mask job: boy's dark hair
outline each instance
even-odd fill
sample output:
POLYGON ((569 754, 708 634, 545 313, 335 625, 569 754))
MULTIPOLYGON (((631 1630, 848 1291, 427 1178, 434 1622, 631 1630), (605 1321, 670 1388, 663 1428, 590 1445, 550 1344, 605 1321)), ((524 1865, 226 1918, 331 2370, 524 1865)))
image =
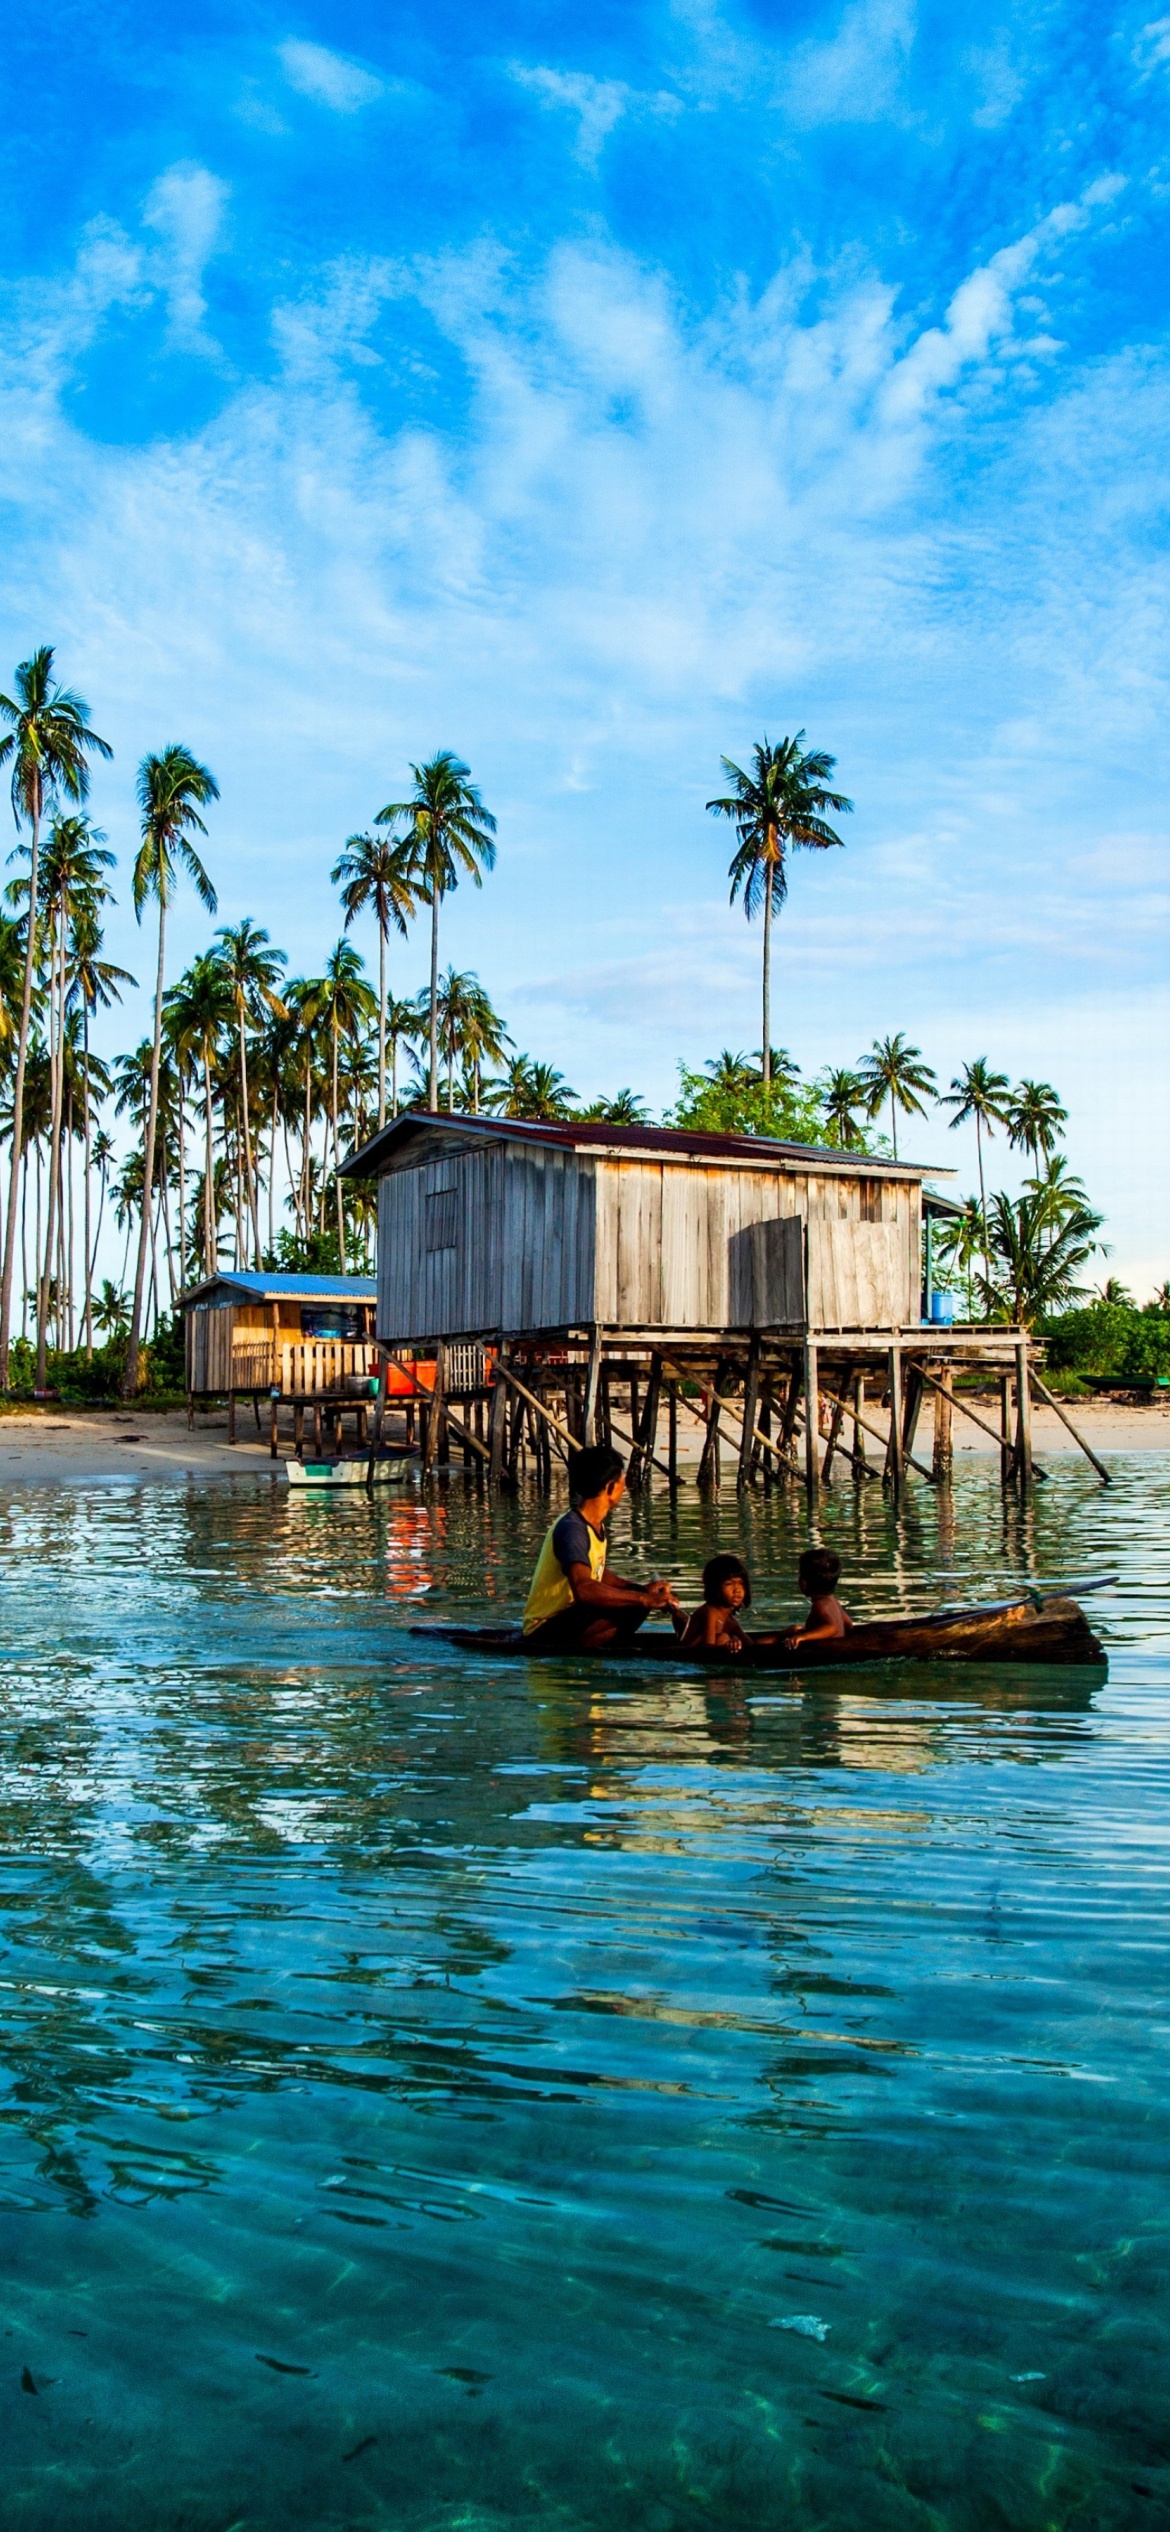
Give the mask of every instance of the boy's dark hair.
POLYGON ((797 1576, 800 1587, 811 1598, 832 1594, 840 1577, 842 1560, 833 1552, 825 1549, 812 1548, 805 1551, 800 1557, 797 1576))
POLYGON ((751 1606, 750 1576, 744 1563, 732 1553, 721 1553, 710 1559, 704 1566, 702 1582, 704 1604, 719 1605, 722 1589, 729 1580, 738 1579, 744 1586, 744 1605, 751 1606))
POLYGON ((619 1453, 610 1446, 598 1444, 570 1452, 568 1462, 570 1501, 576 1505, 594 1497, 625 1472, 625 1462, 619 1453))

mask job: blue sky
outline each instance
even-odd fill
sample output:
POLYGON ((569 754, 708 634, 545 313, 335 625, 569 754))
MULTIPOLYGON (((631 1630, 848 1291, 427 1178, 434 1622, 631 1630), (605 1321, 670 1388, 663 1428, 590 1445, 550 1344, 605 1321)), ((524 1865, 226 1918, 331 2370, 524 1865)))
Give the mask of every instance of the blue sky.
MULTIPOLYGON (((726 902, 727 832, 703 814, 725 754, 803 725, 856 802, 844 854, 797 856, 776 946, 775 1033, 808 1068, 855 1059, 877 1032, 905 1028, 946 1079, 970 1055, 1054 1080, 1073 1111, 1070 1151, 1109 1216, 1110 1266, 1148 1286, 1170 1271, 1166 640, 1170 18, 1065 5, 652 6, 206 7, 197 13, 127 0, 8 36, 0 300, 0 667, 47 638, 117 751, 94 802, 121 856, 133 847, 133 769, 144 750, 181 737, 213 766, 223 791, 206 852, 226 919, 254 915, 302 968, 317 964, 339 928, 327 872, 345 836, 403 788, 408 761, 447 744, 466 756, 500 825, 496 876, 448 904, 443 951, 481 972, 522 1045, 557 1062, 582 1095, 632 1082, 664 1103, 679 1059, 758 1044, 758 936, 726 902)), ((909 1139, 971 1179, 974 1152, 937 1117, 909 1139)), ((150 957, 123 908, 111 944, 143 976, 150 957)), ((176 960, 206 935, 193 903, 176 923, 176 960)), ((399 990, 422 980, 421 938, 396 963, 399 990)))

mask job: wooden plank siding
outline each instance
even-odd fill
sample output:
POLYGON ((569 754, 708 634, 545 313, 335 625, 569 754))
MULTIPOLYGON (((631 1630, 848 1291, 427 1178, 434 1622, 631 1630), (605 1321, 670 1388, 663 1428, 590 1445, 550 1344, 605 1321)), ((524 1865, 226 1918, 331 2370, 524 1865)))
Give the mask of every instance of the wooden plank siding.
POLYGON ((919 1320, 921 1196, 916 1182, 853 1172, 630 1155, 500 1141, 438 1152, 429 1137, 419 1155, 385 1172, 379 1183, 378 1331, 383 1343, 402 1345, 480 1335, 537 1333, 599 1324, 608 1329, 891 1326, 919 1320))

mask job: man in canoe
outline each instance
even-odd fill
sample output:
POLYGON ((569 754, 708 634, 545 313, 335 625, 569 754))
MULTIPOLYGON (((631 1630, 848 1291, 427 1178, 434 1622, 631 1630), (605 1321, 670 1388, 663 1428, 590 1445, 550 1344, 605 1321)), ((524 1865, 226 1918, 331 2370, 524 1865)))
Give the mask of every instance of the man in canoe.
POLYGON ((626 1489, 623 1458, 610 1447, 597 1444, 571 1454, 569 1464, 570 1508, 547 1532, 537 1562, 523 1619, 526 1648, 535 1651, 598 1651, 627 1644, 652 1610, 673 1610, 677 1605, 669 1582, 659 1579, 640 1586, 608 1573, 605 1524, 626 1489))

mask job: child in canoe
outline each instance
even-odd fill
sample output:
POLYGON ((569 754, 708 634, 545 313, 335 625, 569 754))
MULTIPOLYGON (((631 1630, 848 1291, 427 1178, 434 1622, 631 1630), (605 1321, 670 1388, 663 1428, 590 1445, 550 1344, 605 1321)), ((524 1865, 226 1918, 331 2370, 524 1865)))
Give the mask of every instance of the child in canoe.
POLYGON ((752 1602, 749 1571, 739 1558, 727 1552, 713 1557, 703 1569, 703 1603, 684 1619, 675 1619, 681 1650, 720 1654, 733 1659, 751 1659, 754 1652, 779 1646, 792 1652, 805 1643, 843 1636, 853 1623, 834 1594, 841 1570, 840 1559, 829 1550, 805 1550, 798 1564, 798 1585, 810 1602, 808 1620, 800 1627, 784 1634, 772 1633, 745 1638, 738 1613, 752 1602))

